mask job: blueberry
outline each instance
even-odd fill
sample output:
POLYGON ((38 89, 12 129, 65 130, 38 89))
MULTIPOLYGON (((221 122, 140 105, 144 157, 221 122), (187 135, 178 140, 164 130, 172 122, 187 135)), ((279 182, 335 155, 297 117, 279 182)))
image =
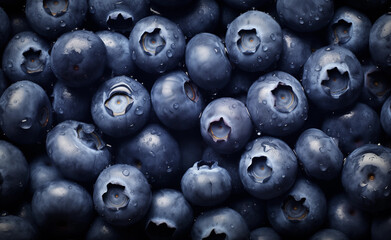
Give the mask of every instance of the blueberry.
POLYGON ((229 58, 232 63, 244 71, 255 72, 266 70, 279 60, 282 49, 282 33, 280 25, 269 15, 260 11, 252 10, 244 13, 239 16, 229 24, 225 37, 226 48, 227 48, 229 58))
POLYGON ((177 142, 167 130, 157 124, 149 124, 142 129, 136 136, 125 140, 118 146, 118 151, 116 155, 116 163, 125 163, 137 167, 145 176, 150 184, 156 188, 169 187, 177 186, 179 178, 178 174, 181 169, 180 149, 177 142))
POLYGON ((351 239, 365 239, 369 238, 370 231, 371 221, 370 215, 354 206, 351 202, 349 198, 344 193, 340 193, 330 198, 328 202, 328 223, 331 228, 338 230, 345 234, 345 235, 351 239))
POLYGON ((247 226, 245 222, 239 213, 234 210, 230 208, 215 208, 211 210, 205 212, 201 215, 197 217, 195 222, 192 227, 191 234, 191 240, 221 239, 240 240, 244 240, 249 238, 249 231, 247 226))
POLYGON ((146 214, 150 206, 152 195, 151 190, 147 181, 143 174, 135 167, 125 164, 115 164, 103 170, 99 175, 94 185, 93 199, 96 211, 109 223, 115 226, 128 226, 139 222, 146 214))
POLYGON ((56 39, 61 35, 69 31, 82 26, 83 22, 85 19, 88 7, 87 0, 43 0, 39 1, 33 0, 26 0, 25 12, 26 16, 32 28, 39 34, 50 39, 56 39))
POLYGON ((369 34, 372 24, 369 18, 364 14, 352 8, 344 6, 339 8, 335 11, 334 15, 329 24, 327 29, 328 35, 328 40, 329 44, 336 44, 346 48, 358 55, 362 55, 368 48, 369 38, 369 34))
POLYGON ((301 133, 296 143, 295 148, 295 152, 306 174, 311 177, 320 180, 330 180, 335 179, 340 176, 341 171, 343 163, 343 155, 339 148, 335 140, 322 131, 318 129, 314 128, 310 128, 301 133))
POLYGON ((273 228, 269 227, 260 227, 262 228, 258 228, 250 232, 250 239, 253 240, 281 240, 281 238, 279 235, 273 228))
POLYGON ((37 229, 27 220, 21 217, 16 216, 12 215, 9 215, 5 216, 1 216, 0 219, 0 239, 4 239, 23 240, 27 239, 31 240, 38 239, 37 229))
POLYGON ((150 96, 148 92, 142 84, 131 78, 124 76, 117 76, 104 82, 95 93, 92 100, 91 108, 91 112, 94 122, 104 133, 113 137, 122 137, 134 134, 144 126, 149 118, 151 106, 150 96))
POLYGON ((231 192, 231 179, 228 171, 218 165, 218 163, 214 161, 204 161, 202 160, 197 162, 190 168, 186 171, 182 177, 181 182, 181 188, 182 192, 187 200, 193 204, 197 206, 215 206, 225 201, 229 196, 231 192))
POLYGON ((62 238, 75 238, 80 237, 88 228, 93 216, 93 203, 90 194, 82 187, 76 183, 64 180, 52 181, 46 186, 36 191, 33 196, 32 201, 32 211, 41 232, 46 236, 57 239, 62 238))
POLYGON ((153 193, 151 205, 147 215, 145 218, 145 230, 149 239, 155 239, 159 240, 164 239, 183 239, 190 229, 193 223, 193 209, 185 198, 182 193, 176 190, 164 188, 158 190, 153 193))
POLYGON ((76 30, 78 31, 68 32, 60 36, 55 43, 51 52, 51 59, 52 69, 56 77, 66 85, 70 87, 84 87, 92 84, 98 80, 102 75, 104 71, 106 63, 106 48, 102 40, 93 32, 85 30, 76 30))
POLYGON ((391 21, 391 14, 387 13, 378 18, 372 26, 369 37, 369 48, 371 57, 375 64, 383 69, 388 72, 391 72, 391 39, 390 41, 391 33, 389 30, 389 26, 391 21))
POLYGON ((322 0, 277 0, 276 6, 279 18, 282 24, 285 25, 295 31, 300 32, 313 32, 319 30, 327 25, 330 21, 333 16, 334 12, 334 0, 328 0, 326 1, 322 0))
POLYGON ((322 131, 328 135, 338 140, 339 147, 344 154, 350 153, 356 148, 368 143, 378 143, 380 136, 381 129, 379 117, 377 113, 373 109, 366 105, 358 102, 356 105, 342 112, 331 115, 325 118, 322 125, 322 131))
POLYGON ((389 187, 391 184, 391 175, 389 171, 391 168, 391 149, 379 145, 367 144, 357 148, 353 152, 349 154, 345 161, 341 175, 342 185, 350 200, 359 208, 365 211, 374 212, 380 212, 391 208, 391 190, 389 187))
POLYGON ((122 34, 105 30, 107 31, 100 31, 95 33, 104 43, 106 47, 107 57, 107 67, 109 71, 113 76, 128 75, 132 74, 136 72, 136 66, 132 59, 131 53, 129 47, 129 42, 127 38, 122 34))
POLYGON ((29 166, 30 168, 30 179, 29 177, 30 192, 33 193, 39 189, 54 181, 63 179, 63 177, 59 170, 53 165, 49 157, 45 154, 35 158, 32 160, 29 166))
POLYGON ((388 97, 387 99, 382 106, 380 114, 380 121, 383 131, 389 136, 391 136, 391 124, 390 126, 391 120, 391 97, 388 97))
POLYGON ((310 237, 309 240, 349 240, 349 239, 346 235, 339 231, 334 229, 326 228, 328 229, 324 229, 320 230, 310 237))
POLYGON ((149 0, 126 0, 122 1, 110 0, 88 0, 89 10, 90 15, 92 19, 100 29, 105 30, 107 29, 112 31, 129 33, 132 29, 135 23, 137 23, 139 20, 148 15, 149 7, 149 0))
POLYGON ((29 177, 29 167, 25 157, 21 150, 19 148, 8 142, 0 139, 0 156, 1 154, 0 163, 0 187, 1 191, 0 198, 0 205, 3 207, 8 206, 20 201, 27 186, 29 177))
POLYGON ((210 91, 214 91, 222 89, 230 81, 232 68, 229 60, 225 52, 225 48, 220 38, 213 34, 207 33, 200 33, 191 38, 186 47, 185 57, 187 69, 190 77, 195 83, 195 84, 204 89, 210 91))
POLYGON ((339 110, 347 107, 353 104, 360 95, 363 83, 363 72, 360 63, 352 52, 346 48, 335 45, 336 46, 326 46, 317 50, 309 57, 304 66, 303 73, 302 84, 308 97, 314 105, 325 110, 339 110))
POLYGON ((184 36, 180 28, 172 21, 160 16, 154 15, 143 18, 137 22, 132 31, 129 37, 130 49, 132 54, 132 58, 138 67, 144 71, 149 73, 160 74, 175 69, 183 58, 185 50, 185 45, 186 45, 184 36))
POLYGON ((262 76, 250 86, 247 96, 247 101, 246 103, 254 125, 260 133, 262 133, 273 136, 285 136, 297 131, 303 126, 307 118, 308 105, 306 97, 300 82, 291 75, 287 73, 279 71, 273 71, 262 76))
POLYGON ((267 210, 268 218, 273 228, 280 234, 284 236, 297 237, 308 237, 319 229, 324 222, 327 214, 327 209, 326 198, 323 192, 319 186, 303 178, 298 178, 292 188, 285 194, 277 198, 267 201, 267 210))
POLYGON ((56 125, 48 134, 46 141, 46 149, 49 157, 53 163, 65 177, 80 182, 85 182, 89 183, 94 182, 99 173, 111 162, 111 155, 108 149, 93 125, 73 120, 67 120, 56 125))
POLYGON ((279 139, 265 136, 256 139, 250 142, 246 147, 246 149, 242 154, 239 165, 239 175, 245 189, 248 192, 256 198, 265 200, 274 198, 281 195, 286 192, 291 188, 295 181, 298 169, 297 159, 294 153, 286 143, 279 139))
POLYGON ((15 142, 22 144, 32 144, 40 142, 46 137, 46 133, 50 129, 52 122, 52 107, 49 99, 44 89, 31 81, 23 80, 12 84, 5 90, 0 99, 0 124, 1 128, 8 138, 15 142))
POLYGON ((209 103, 204 110, 200 120, 201 134, 204 141, 215 150, 218 152, 227 154, 236 152, 243 148, 251 136, 253 129, 249 113, 245 105, 238 100, 231 98, 218 98, 209 103))
POLYGON ((199 124, 199 118, 204 106, 204 102, 203 97, 197 86, 183 71, 178 70, 163 75, 156 80, 151 91, 151 97, 152 105, 156 115, 163 124, 171 129, 180 130, 184 130, 192 128, 199 124))

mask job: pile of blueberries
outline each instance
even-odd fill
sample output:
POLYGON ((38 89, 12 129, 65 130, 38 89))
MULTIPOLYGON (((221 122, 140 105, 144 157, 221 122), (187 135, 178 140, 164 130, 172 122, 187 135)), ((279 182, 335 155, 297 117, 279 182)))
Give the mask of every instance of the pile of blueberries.
POLYGON ((0 0, 0 130, 0 239, 60 239, 117 240, 128 239, 233 240, 300 239, 322 240, 389 239, 391 235, 391 2, 387 0, 72 0, 0 0))

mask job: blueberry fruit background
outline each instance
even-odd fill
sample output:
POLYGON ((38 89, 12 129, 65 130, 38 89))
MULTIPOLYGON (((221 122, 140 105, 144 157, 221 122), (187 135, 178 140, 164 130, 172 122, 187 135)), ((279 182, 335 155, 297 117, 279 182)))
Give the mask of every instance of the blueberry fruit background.
POLYGON ((130 239, 150 240, 169 239, 209 240, 214 239, 244 240, 275 239, 390 239, 391 233, 391 0, 41 0, 0 0, 0 239, 87 239, 91 240, 130 239))

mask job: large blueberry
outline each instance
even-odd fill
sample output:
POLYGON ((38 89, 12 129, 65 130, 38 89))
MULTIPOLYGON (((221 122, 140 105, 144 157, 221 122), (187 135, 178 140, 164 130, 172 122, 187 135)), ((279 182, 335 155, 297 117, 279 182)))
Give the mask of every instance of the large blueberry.
POLYGON ((90 194, 81 186, 73 182, 62 180, 58 180, 50 183, 46 186, 36 191, 33 196, 31 204, 33 214, 40 231, 46 236, 52 239, 69 238, 74 238, 81 237, 88 228, 93 216, 93 203, 90 194))
POLYGON ((39 189, 45 186, 53 181, 63 179, 63 177, 59 170, 52 163, 49 157, 45 154, 37 157, 33 159, 29 165, 30 169, 30 176, 29 180, 30 192, 33 193, 39 189))
POLYGON ((245 189, 248 192, 255 197, 261 199, 271 199, 281 195, 289 189, 294 184, 298 170, 298 166, 296 157, 292 150, 286 143, 279 139, 271 137, 260 137, 249 143, 246 147, 246 149, 242 154, 239 165, 239 175, 245 189))
POLYGON ((202 160, 197 162, 190 168, 186 171, 182 177, 181 182, 181 189, 186 199, 193 204, 199 206, 215 206, 225 201, 229 196, 231 192, 231 178, 227 170, 219 166, 217 162, 213 161, 204 161, 202 160))
POLYGON ((43 141, 46 136, 47 132, 51 127, 52 121, 52 107, 49 99, 45 91, 37 84, 27 80, 23 80, 12 84, 5 90, 0 99, 0 124, 1 128, 7 137, 13 141, 22 144, 32 144, 43 141))
POLYGON ((153 16, 146 17, 137 22, 132 31, 129 37, 130 48, 133 59, 138 67, 144 71, 150 73, 163 73, 175 69, 183 59, 185 51, 185 38, 180 28, 175 23, 168 19, 157 15, 151 15, 153 16))
POLYGON ((100 173, 94 185, 93 199, 95 207, 95 209, 106 221, 115 226, 128 226, 137 223, 145 216, 150 206, 152 195, 150 187, 144 175, 135 167, 125 164, 116 164, 107 168, 100 173))
POLYGON ((231 153, 236 152, 243 148, 250 138, 253 131, 253 128, 248 110, 244 104, 238 100, 228 97, 220 98, 214 100, 207 105, 203 112, 200 120, 201 134, 204 141, 215 150, 219 152, 228 154, 231 153))
POLYGON ((67 120, 56 125, 48 134, 46 141, 46 147, 47 153, 53 163, 65 177, 80 182, 93 182, 99 174, 111 161, 111 155, 108 149, 93 125, 73 120, 67 120))
POLYGON ((149 12, 149 0, 125 0, 121 1, 113 0, 88 0, 89 8, 89 12, 92 19, 100 29, 105 30, 107 29, 118 32, 130 32, 135 24, 142 18, 147 16, 149 12))
POLYGON ((391 14, 387 13, 378 18, 373 25, 370 31, 369 40, 369 48, 371 57, 375 64, 379 66, 386 71, 391 72, 391 33, 390 29, 391 19, 391 14))
POLYGON ((363 83, 363 72, 360 63, 352 52, 346 48, 336 45, 334 46, 325 46, 315 51, 308 59, 304 66, 302 84, 308 97, 313 103, 315 105, 326 110, 337 110, 345 108, 355 102, 360 95, 363 83))
POLYGON ((222 89, 230 81, 231 75, 231 64, 226 54, 224 45, 219 37, 210 33, 200 33, 191 38, 186 47, 185 57, 187 70, 191 79, 200 87, 209 91, 214 91, 222 89))
POLYGON ((389 186, 391 185, 391 174, 389 170, 391 169, 391 149, 380 145, 366 144, 356 149, 351 153, 347 157, 344 164, 341 177, 343 187, 348 196, 351 200, 358 208, 371 212, 380 212, 391 208, 391 190, 389 186))
POLYGON ((158 188, 166 187, 177 186, 180 177, 178 174, 181 169, 181 162, 179 146, 177 142, 167 130, 157 124, 150 124, 145 127, 135 136, 129 139, 125 140, 119 145, 116 160, 117 163, 125 163, 137 167, 145 176, 151 185, 158 188))
POLYGON ((273 228, 269 227, 260 227, 262 228, 258 228, 250 232, 250 239, 253 240, 281 240, 281 238, 279 235, 273 228))
POLYGON ((145 231, 149 238, 153 240, 161 240, 165 239, 169 240, 174 239, 182 239, 189 231, 193 223, 193 210, 192 208, 181 192, 173 189, 160 189, 153 193, 151 205, 147 215, 145 218, 145 231))
POLYGON ((83 22, 85 19, 88 7, 87 0, 27 0, 26 3, 25 10, 26 16, 32 28, 38 33, 46 38, 55 39, 62 34, 78 27, 82 26, 83 22))
POLYGON ((150 115, 151 103, 149 93, 142 84, 133 79, 126 76, 117 76, 104 82, 94 94, 91 105, 91 112, 94 122, 104 133, 113 137, 124 137, 135 133, 141 129, 145 125, 148 120, 150 115))
POLYGON ((315 184, 303 178, 298 178, 292 188, 285 194, 277 198, 267 201, 267 212, 269 221, 275 230, 281 235, 293 237, 303 237, 311 235, 319 229, 325 221, 327 213, 327 209, 326 198, 321 188, 315 184))
POLYGON ((300 163, 302 166, 306 174, 309 176, 319 180, 330 180, 335 179, 340 176, 341 171, 343 163, 343 155, 338 146, 335 140, 322 131, 313 127, 302 132, 296 143, 295 147, 295 151, 300 163))
POLYGON ((390 136, 391 136, 391 97, 388 97, 387 99, 382 106, 380 114, 380 121, 382 128, 387 135, 390 136))
POLYGON ((266 70, 279 60, 282 49, 282 33, 280 25, 270 16, 263 12, 255 10, 251 10, 242 14, 230 23, 226 32, 225 39, 226 46, 229 58, 233 64, 245 71, 254 72, 262 71, 266 70))
POLYGON ((163 75, 156 80, 151 91, 151 100, 155 113, 161 122, 166 126, 172 129, 179 130, 183 130, 192 128, 199 124, 200 115, 204 107, 204 102, 203 97, 197 86, 183 71, 178 70, 163 75))
POLYGON ((287 73, 279 71, 275 71, 262 76, 253 83, 248 91, 246 104, 255 127, 262 133, 273 136, 285 136, 297 131, 303 126, 307 118, 308 106, 307 99, 300 82, 291 75, 287 73))
POLYGON ((234 210, 230 208, 215 208, 211 210, 205 212, 201 215, 197 217, 191 231, 191 240, 217 239, 244 240, 248 239, 250 234, 246 223, 240 214, 234 210))
POLYGON ((68 32, 60 36, 55 43, 51 52, 51 58, 52 70, 56 77, 66 85, 72 87, 84 87, 97 81, 102 75, 105 69, 107 56, 104 42, 93 32, 85 30, 76 30, 78 31, 68 32))

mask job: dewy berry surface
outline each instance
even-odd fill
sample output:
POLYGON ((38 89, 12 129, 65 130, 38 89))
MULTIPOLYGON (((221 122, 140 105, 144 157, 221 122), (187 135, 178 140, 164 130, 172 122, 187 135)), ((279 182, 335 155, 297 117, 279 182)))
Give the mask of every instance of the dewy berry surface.
POLYGON ((0 239, 124 240, 129 239, 147 240, 276 239, 388 239, 391 231, 391 0, 78 0, 0 0, 0 239))

